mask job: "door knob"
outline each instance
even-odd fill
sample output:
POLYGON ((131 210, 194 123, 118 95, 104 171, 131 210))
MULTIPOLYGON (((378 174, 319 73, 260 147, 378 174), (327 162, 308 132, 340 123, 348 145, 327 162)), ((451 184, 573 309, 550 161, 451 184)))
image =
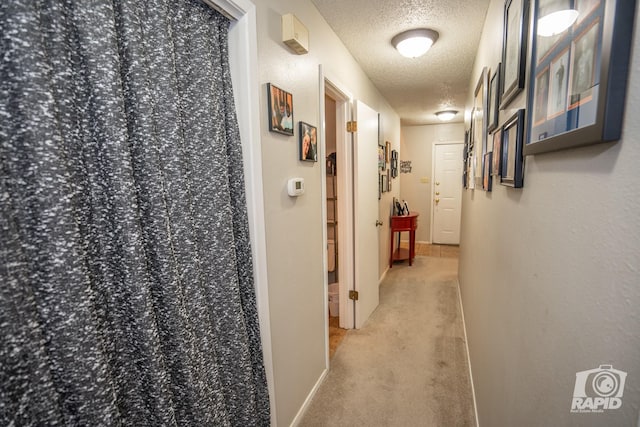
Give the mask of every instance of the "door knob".
POLYGON ((440 182, 438 182, 434 183, 438 186, 440 185, 440 182))
POLYGON ((436 198, 435 201, 436 204, 439 203, 440 199, 438 198, 436 198))
POLYGON ((383 224, 383 222, 379 220, 376 220, 376 227, 378 226, 382 226, 383 224))
POLYGON ((434 193, 437 195, 440 195, 440 193, 438 192, 434 193))

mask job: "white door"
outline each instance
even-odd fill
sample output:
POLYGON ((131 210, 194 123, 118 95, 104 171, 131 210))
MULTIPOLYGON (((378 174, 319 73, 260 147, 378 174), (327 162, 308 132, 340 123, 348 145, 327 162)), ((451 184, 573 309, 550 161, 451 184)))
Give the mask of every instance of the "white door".
POLYGON ((462 180, 463 154, 463 143, 434 145, 434 166, 432 199, 432 225, 432 242, 442 244, 459 244, 460 234, 462 180))
POLYGON ((378 137, 378 113, 360 101, 354 101, 354 118, 357 122, 357 130, 354 134, 354 241, 355 289, 358 293, 358 299, 355 303, 355 328, 360 328, 379 304, 378 273, 378 253, 379 247, 377 223, 378 219, 378 178, 377 159, 378 137))

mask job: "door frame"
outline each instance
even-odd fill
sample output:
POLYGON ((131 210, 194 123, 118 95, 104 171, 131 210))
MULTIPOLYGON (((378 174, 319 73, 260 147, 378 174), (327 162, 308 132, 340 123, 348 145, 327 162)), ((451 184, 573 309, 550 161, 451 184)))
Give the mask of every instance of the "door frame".
MULTIPOLYGON (((325 94, 336 100, 336 132, 337 180, 338 206, 337 219, 338 265, 340 269, 339 284, 339 305, 340 327, 346 329, 354 328, 354 305, 349 303, 349 290, 353 288, 353 267, 354 263, 353 238, 353 170, 347 166, 352 164, 352 140, 350 135, 346 130, 347 121, 351 120, 352 114, 352 97, 349 91, 335 79, 325 73, 322 64, 319 64, 319 93, 321 118, 320 135, 321 147, 320 151, 323 161, 326 157, 326 137, 325 94)), ((326 197, 326 167, 322 166, 321 177, 322 211, 324 228, 323 233, 323 245, 327 249, 327 238, 326 215, 327 204, 326 197)), ((329 361, 328 320, 326 326, 326 338, 327 368, 329 361)), ((323 260, 324 272, 328 271, 327 250, 323 254, 323 260)), ((328 296, 328 279, 325 273, 324 278, 324 294, 328 296)), ((328 298, 325 298, 325 313, 328 312, 328 298)))
MULTIPOLYGON (((431 173, 430 214, 430 232, 429 238, 431 243, 435 242, 433 239, 434 231, 434 211, 435 211, 433 202, 434 196, 435 175, 436 169, 436 147, 440 145, 464 145, 464 141, 454 140, 456 141, 437 141, 432 144, 432 158, 431 173)), ((462 181, 462 177, 460 177, 460 181, 462 181)))
POLYGON ((236 107, 242 149, 248 219, 252 253, 254 282, 264 365, 270 402, 271 425, 277 424, 275 383, 274 374, 267 272, 266 230, 264 212, 264 201, 262 175, 262 154, 260 140, 260 86, 258 76, 257 31, 257 15, 256 6, 249 0, 206 0, 206 4, 224 14, 232 20, 229 29, 229 52, 230 72, 234 90, 234 100, 236 107))

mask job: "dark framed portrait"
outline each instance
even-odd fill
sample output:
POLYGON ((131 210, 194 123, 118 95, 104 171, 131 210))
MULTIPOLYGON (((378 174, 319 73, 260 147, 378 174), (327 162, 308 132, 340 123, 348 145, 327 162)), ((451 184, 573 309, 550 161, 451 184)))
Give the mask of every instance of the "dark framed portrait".
POLYGON ((627 0, 532 0, 532 32, 529 57, 537 58, 529 66, 529 83, 527 117, 527 129, 523 154, 528 155, 616 140, 620 139, 629 71, 629 57, 636 2, 627 0), (578 12, 574 22, 549 35, 540 24, 551 11, 570 6, 578 12))
POLYGON ((292 94, 281 89, 271 83, 267 83, 268 101, 268 112, 269 130, 291 136, 294 135, 293 104, 292 94))
POLYGON ((300 156, 300 160, 304 161, 317 162, 318 155, 317 138, 317 127, 301 121, 299 123, 299 136, 300 156))

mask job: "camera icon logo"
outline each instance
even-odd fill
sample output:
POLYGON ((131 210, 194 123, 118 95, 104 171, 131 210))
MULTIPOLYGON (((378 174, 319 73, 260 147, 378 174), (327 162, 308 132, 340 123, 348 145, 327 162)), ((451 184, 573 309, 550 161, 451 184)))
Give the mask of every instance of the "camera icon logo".
POLYGON ((622 405, 622 399, 627 373, 620 370, 614 369, 612 365, 600 365, 599 368, 578 372, 576 374, 576 380, 571 408, 571 412, 603 412, 606 410, 619 409, 622 405))

